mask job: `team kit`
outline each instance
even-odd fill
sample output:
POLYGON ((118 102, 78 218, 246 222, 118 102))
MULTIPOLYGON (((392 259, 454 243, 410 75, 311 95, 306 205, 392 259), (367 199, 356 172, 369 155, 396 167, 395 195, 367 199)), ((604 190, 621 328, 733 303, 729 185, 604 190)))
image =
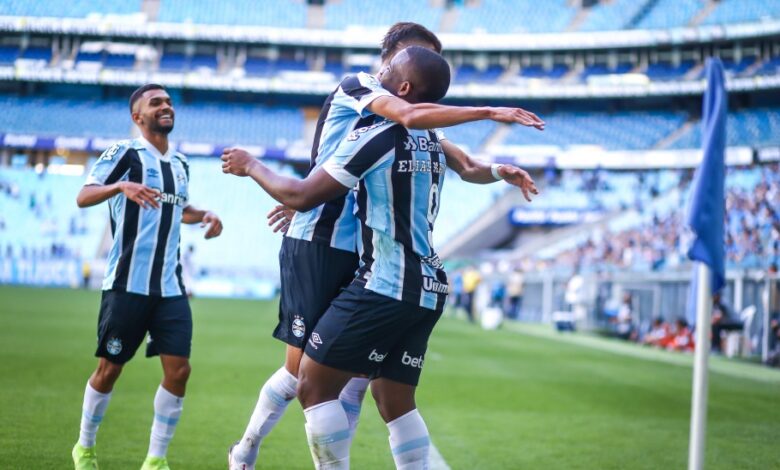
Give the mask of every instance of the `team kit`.
MULTIPOLYGON (((370 388, 380 414, 388 427, 390 450, 397 469, 428 469, 431 443, 428 430, 414 400, 431 334, 444 309, 448 290, 447 276, 431 241, 448 169, 470 183, 485 184, 503 181, 520 188, 527 198, 538 191, 528 174, 515 166, 490 164, 473 159, 448 140, 439 128, 485 119, 543 129, 544 123, 534 114, 519 108, 460 107, 437 104, 450 86, 450 70, 435 34, 415 23, 399 23, 390 28, 382 42, 381 67, 375 75, 361 72, 344 78, 324 102, 316 127, 309 170, 304 179, 279 175, 240 148, 224 149, 221 172, 250 179, 280 203, 268 217, 284 233, 279 256, 280 278, 279 321, 272 335, 286 347, 285 363, 264 382, 246 428, 226 453, 228 470, 254 470, 262 442, 296 397, 305 412, 305 429, 315 469, 347 469, 365 392, 370 388)), ((108 256, 97 325, 97 367, 86 384, 79 437, 71 453, 76 470, 97 469, 96 435, 123 367, 146 338, 146 357, 159 356, 164 376, 155 396, 149 450, 141 470, 168 469, 167 452, 182 412, 190 366, 192 317, 179 259, 181 223, 205 226, 205 239, 219 236, 224 226, 217 214, 188 204, 190 177, 187 157, 170 147, 167 136, 174 130, 175 108, 164 86, 147 83, 129 97, 130 115, 141 136, 114 144, 95 162, 76 201, 82 207, 108 202, 113 243, 108 256)))

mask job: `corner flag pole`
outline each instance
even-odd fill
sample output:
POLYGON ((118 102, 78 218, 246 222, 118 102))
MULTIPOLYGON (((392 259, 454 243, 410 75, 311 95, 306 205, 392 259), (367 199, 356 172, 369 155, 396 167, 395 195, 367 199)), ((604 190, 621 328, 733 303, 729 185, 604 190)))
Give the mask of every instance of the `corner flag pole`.
POLYGON ((708 378, 708 358, 710 343, 712 296, 725 285, 724 220, 725 202, 725 162, 727 106, 728 101, 722 63, 718 58, 708 59, 706 68, 707 88, 703 98, 702 131, 703 160, 696 173, 689 203, 687 222, 695 237, 688 251, 688 257, 697 264, 691 288, 695 290, 696 307, 695 324, 695 351, 688 470, 700 470, 704 469, 707 410, 708 378))
POLYGON ((705 263, 697 262, 697 278, 698 285, 691 288, 697 288, 696 301, 696 321, 693 386, 689 449, 688 470, 702 470, 704 466, 706 427, 708 392, 708 358, 710 350, 709 326, 711 321, 712 299, 710 282, 711 274, 709 267, 705 263))

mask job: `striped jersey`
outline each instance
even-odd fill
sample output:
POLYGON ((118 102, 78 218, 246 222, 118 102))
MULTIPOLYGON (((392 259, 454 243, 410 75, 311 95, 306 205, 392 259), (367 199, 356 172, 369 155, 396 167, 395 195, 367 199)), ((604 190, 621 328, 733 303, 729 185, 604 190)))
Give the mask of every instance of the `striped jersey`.
POLYGON ((104 152, 91 169, 85 185, 107 185, 122 181, 138 182, 161 192, 159 208, 143 208, 120 193, 108 200, 113 243, 109 255, 102 290, 115 290, 147 295, 167 297, 185 294, 179 259, 180 231, 183 209, 187 206, 189 171, 186 157, 171 148, 164 156, 151 144, 142 138, 117 142, 104 152))
MULTIPOLYGON (((379 96, 391 96, 372 75, 360 72, 356 75, 346 77, 325 101, 318 119, 312 148, 309 172, 319 167, 330 158, 350 131, 374 123, 375 117, 366 107, 379 96)), ((296 213, 287 231, 286 236, 299 239, 324 243, 334 248, 355 252, 357 222, 354 216, 354 193, 350 192, 344 196, 335 199, 307 212, 296 213)))
POLYGON ((435 131, 409 130, 398 124, 385 120, 371 126, 361 128, 350 133, 331 158, 323 164, 323 169, 346 187, 358 186, 356 198, 357 217, 360 222, 360 267, 355 281, 367 289, 392 298, 435 310, 443 309, 448 289, 447 278, 441 262, 432 245, 432 232, 438 211, 446 164, 445 157, 435 131))

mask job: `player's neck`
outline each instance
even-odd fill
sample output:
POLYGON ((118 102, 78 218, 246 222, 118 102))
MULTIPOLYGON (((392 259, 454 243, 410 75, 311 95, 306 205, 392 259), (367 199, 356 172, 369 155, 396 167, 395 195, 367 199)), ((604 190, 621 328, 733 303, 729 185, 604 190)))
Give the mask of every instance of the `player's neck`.
POLYGON ((150 143, 163 155, 167 153, 169 146, 167 135, 151 132, 142 132, 144 138, 150 143))

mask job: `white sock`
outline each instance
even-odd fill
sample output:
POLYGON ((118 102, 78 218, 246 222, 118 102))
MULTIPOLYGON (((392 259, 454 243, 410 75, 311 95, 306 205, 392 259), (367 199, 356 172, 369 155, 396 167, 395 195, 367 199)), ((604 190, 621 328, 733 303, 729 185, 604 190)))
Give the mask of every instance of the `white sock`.
POLYGON ((340 401, 349 421, 350 433, 350 438, 354 437, 355 432, 358 424, 362 404, 366 390, 369 384, 369 378, 355 377, 350 380, 342 390, 339 396, 340 401))
POLYGON ((306 421, 306 432, 313 460, 317 470, 345 470, 349 469, 350 434, 349 423, 345 412, 339 400, 333 400, 310 407, 304 410, 306 421))
POLYGON ((237 463, 244 463, 251 467, 255 464, 258 454, 259 447, 262 440, 282 417, 288 405, 296 396, 297 378, 283 367, 273 374, 264 384, 260 391, 257 403, 241 441, 233 450, 233 461, 237 463))
POLYGON ((423 470, 428 469, 429 463, 430 437, 426 425, 416 408, 406 414, 386 424, 390 433, 389 442, 397 470, 423 470))
POLYGON ((95 390, 88 381, 85 389, 81 422, 80 427, 79 443, 82 447, 89 448, 95 445, 97 431, 109 402, 111 397, 111 393, 102 393, 95 390))
POLYGON ((155 396, 154 403, 154 417, 151 432, 148 455, 155 457, 165 457, 170 442, 173 437, 175 429, 182 411, 183 405, 183 397, 179 397, 169 392, 160 385, 155 396))

